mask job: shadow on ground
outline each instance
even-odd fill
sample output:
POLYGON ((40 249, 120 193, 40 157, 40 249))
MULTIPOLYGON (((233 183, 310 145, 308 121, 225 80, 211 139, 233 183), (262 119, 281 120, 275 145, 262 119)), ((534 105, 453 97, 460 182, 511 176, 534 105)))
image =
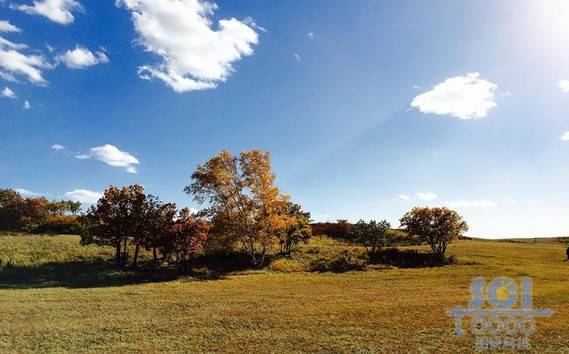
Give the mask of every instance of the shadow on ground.
POLYGON ((174 265, 164 265, 157 268, 152 267, 151 262, 142 262, 138 268, 119 268, 111 261, 102 260, 90 261, 53 262, 36 265, 13 265, 0 268, 0 289, 23 289, 57 287, 74 288, 85 288, 108 287, 170 281, 183 277, 189 277, 193 280, 199 281, 204 280, 216 280, 223 279, 230 273, 249 269, 253 269, 247 256, 242 254, 217 254, 219 255, 197 257, 192 264, 192 273, 187 275, 180 274, 174 265))
POLYGON ((177 278, 176 271, 168 268, 131 270, 122 270, 117 268, 110 262, 100 261, 96 262, 76 261, 78 262, 49 263, 33 266, 14 266, 6 267, 0 270, 0 289, 14 289, 60 287, 73 288, 83 288, 106 287, 156 282, 173 280, 177 278))

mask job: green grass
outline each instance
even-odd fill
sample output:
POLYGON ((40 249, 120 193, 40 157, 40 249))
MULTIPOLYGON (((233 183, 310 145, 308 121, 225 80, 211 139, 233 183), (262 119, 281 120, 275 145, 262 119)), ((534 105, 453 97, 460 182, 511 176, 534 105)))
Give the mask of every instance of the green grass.
POLYGON ((445 312, 457 304, 466 305, 470 298, 469 285, 473 277, 530 276, 534 278, 534 305, 539 308, 551 308, 557 313, 554 317, 538 321, 537 333, 531 337, 535 352, 569 352, 569 263, 563 263, 565 246, 555 241, 519 242, 460 241, 450 247, 449 253, 458 256, 459 264, 437 268, 405 269, 389 268, 336 274, 304 272, 305 266, 314 258, 347 249, 355 253, 363 251, 351 245, 324 238, 317 238, 295 255, 292 260, 280 260, 266 270, 234 272, 214 280, 177 278, 166 268, 154 276, 147 272, 122 272, 114 270, 106 261, 113 257, 110 249, 80 246, 78 237, 70 236, 0 236, 0 258, 4 267, 0 271, 0 352, 195 352, 229 351, 264 352, 473 352, 473 339, 455 337, 452 320, 445 312), (4 266, 10 257, 13 263, 11 267, 4 266))

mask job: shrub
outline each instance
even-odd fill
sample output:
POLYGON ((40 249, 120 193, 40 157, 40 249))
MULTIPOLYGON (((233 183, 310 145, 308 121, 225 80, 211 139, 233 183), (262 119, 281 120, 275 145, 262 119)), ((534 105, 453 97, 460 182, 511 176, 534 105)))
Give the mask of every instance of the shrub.
POLYGON ((432 253, 421 253, 415 250, 400 250, 396 248, 389 248, 379 252, 370 257, 370 262, 376 264, 382 264, 389 265, 401 268, 412 268, 429 267, 442 266, 452 264, 456 264, 457 260, 455 256, 448 257, 436 255, 432 253))
POLYGON ((346 250, 335 256, 329 257, 322 257, 318 258, 310 263, 310 270, 318 272, 333 272, 337 273, 355 270, 365 270, 367 266, 366 262, 360 258, 357 257, 346 250))
POLYGON ((368 254, 370 257, 383 249, 383 248, 392 244, 391 234, 389 233, 391 226, 386 220, 380 221, 371 220, 368 222, 361 220, 351 228, 352 237, 355 241, 364 245, 368 254))
POLYGON ((283 258, 279 258, 274 260, 269 264, 268 269, 272 271, 286 273, 301 272, 305 270, 303 266, 297 261, 291 259, 283 258))

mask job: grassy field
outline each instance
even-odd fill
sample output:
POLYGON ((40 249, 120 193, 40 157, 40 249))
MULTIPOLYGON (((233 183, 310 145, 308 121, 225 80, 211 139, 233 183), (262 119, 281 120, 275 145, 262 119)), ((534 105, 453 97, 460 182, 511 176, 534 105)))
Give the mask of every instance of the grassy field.
POLYGON ((554 317, 538 321, 537 332, 531 338, 534 352, 569 352, 569 263, 563 263, 565 245, 551 240, 526 242, 460 241, 450 247, 449 253, 458 256, 459 264, 444 267, 413 269, 384 268, 342 273, 305 273, 303 261, 320 253, 346 249, 352 247, 329 239, 317 238, 298 253, 296 261, 273 266, 266 270, 233 272, 216 278, 177 278, 167 270, 151 275, 144 272, 119 272, 107 266, 112 250, 80 246, 78 236, 0 236, 0 340, 0 352, 156 352, 160 351, 177 352, 434 352, 452 353, 473 351, 473 337, 458 338, 454 333, 452 318, 447 317, 446 311, 458 304, 465 306, 470 298, 469 285, 474 276, 507 276, 511 277, 530 276, 534 278, 534 307, 554 309, 554 317))

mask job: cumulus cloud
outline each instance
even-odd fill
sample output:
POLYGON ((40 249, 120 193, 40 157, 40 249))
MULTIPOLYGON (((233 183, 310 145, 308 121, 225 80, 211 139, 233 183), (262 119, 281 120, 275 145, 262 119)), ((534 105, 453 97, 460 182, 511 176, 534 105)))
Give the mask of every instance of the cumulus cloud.
POLYGON ((98 192, 94 192, 89 190, 83 189, 76 189, 65 193, 65 198, 74 201, 79 202, 83 204, 95 204, 102 197, 102 193, 98 192))
POLYGON ((493 208, 497 206, 497 205, 494 201, 488 200, 480 200, 470 201, 464 200, 460 200, 458 201, 448 201, 444 203, 444 204, 450 208, 462 209, 473 208, 493 208))
POLYGON ((420 200, 427 201, 438 199, 438 197, 435 193, 429 192, 423 192, 425 193, 420 192, 418 193, 416 193, 416 197, 420 200))
POLYGON ((561 140, 564 141, 569 141, 569 131, 565 132, 561 137, 561 140))
POLYGON ((32 108, 31 103, 27 100, 25 100, 23 105, 22 108, 26 110, 30 110, 32 108))
POLYGON ((417 108, 424 113, 433 113, 439 115, 449 115, 461 119, 476 119, 486 117, 489 110, 497 105, 495 92, 497 88, 496 84, 481 78, 479 73, 469 73, 464 76, 460 76, 449 78, 437 85, 431 90, 415 97, 411 103, 411 107, 417 108))
POLYGON ((65 147, 63 145, 59 144, 55 144, 51 146, 51 148, 54 152, 58 152, 65 149, 65 147))
MULTIPOLYGON (((20 77, 23 77, 32 83, 38 85, 46 85, 47 81, 42 77, 42 69, 51 69, 52 67, 42 55, 32 54, 25 54, 24 52, 28 47, 24 44, 15 43, 0 36, 0 78, 8 81, 17 82, 20 77)), ((5 32, 20 32, 19 29, 4 20, 0 26, 0 33, 5 32)))
POLYGON ((218 7, 214 3, 196 0, 117 0, 117 4, 131 11, 133 24, 138 36, 136 42, 147 51, 161 57, 161 62, 139 66, 138 73, 140 77, 147 80, 159 79, 178 93, 196 90, 213 89, 218 83, 226 80, 234 70, 233 64, 244 56, 253 55, 253 46, 258 43, 258 35, 250 18, 242 22, 234 18, 220 20, 215 26, 210 18, 218 7))
POLYGON ((12 5, 11 8, 22 11, 28 14, 44 16, 54 22, 64 25, 71 24, 74 20, 73 12, 83 11, 82 5, 78 2, 74 0, 35 0, 32 5, 12 5))
POLYGON ((57 62, 65 64, 68 68, 73 69, 85 69, 91 66, 104 63, 108 63, 109 60, 105 53, 101 51, 94 53, 88 49, 83 47, 77 46, 75 49, 67 51, 61 54, 56 57, 57 62))
POLYGON ((564 80, 566 79, 559 81, 559 86, 561 90, 561 91, 565 92, 569 92, 569 80, 564 80))
POLYGON ((39 197, 43 195, 42 193, 38 193, 25 189, 21 188, 17 188, 13 190, 17 192, 22 196, 25 197, 39 197))
POLYGON ((136 167, 134 166, 140 163, 138 159, 130 154, 130 153, 119 150, 117 147, 109 144, 106 145, 94 147, 89 150, 89 153, 85 154, 77 155, 76 158, 81 159, 88 159, 93 158, 103 162, 111 166, 124 168, 125 171, 129 173, 137 173, 136 167))
POLYGON ((17 98, 15 93, 8 87, 5 87, 1 92, 1 96, 7 98, 15 99, 17 98))

